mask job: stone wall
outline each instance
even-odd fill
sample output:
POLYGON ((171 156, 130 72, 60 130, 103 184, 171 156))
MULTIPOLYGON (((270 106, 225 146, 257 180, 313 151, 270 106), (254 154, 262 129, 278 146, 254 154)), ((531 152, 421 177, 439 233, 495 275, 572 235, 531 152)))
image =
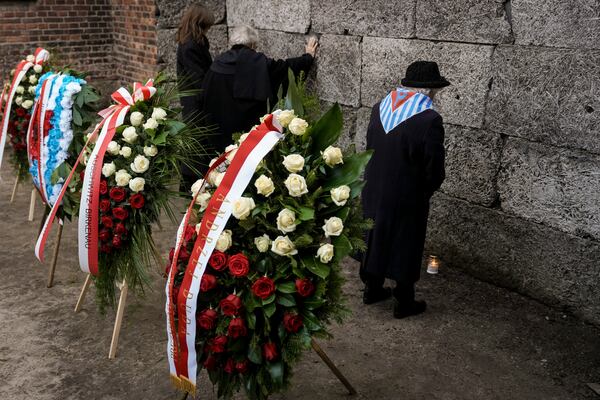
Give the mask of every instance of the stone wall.
MULTIPOLYGON (((427 249, 441 256, 448 265, 461 268, 481 278, 517 290, 545 302, 568 309, 591 322, 600 323, 600 3, 595 0, 568 2, 557 0, 246 0, 208 1, 220 21, 210 34, 215 52, 226 48, 227 27, 247 23, 261 30, 261 50, 274 58, 300 55, 307 33, 321 36, 317 65, 311 75, 311 82, 324 103, 338 102, 344 106, 346 126, 342 143, 364 147, 370 108, 399 83, 408 63, 418 59, 437 60, 443 73, 454 84, 440 94, 438 109, 446 122, 447 180, 433 200, 427 249)), ((175 45, 172 38, 180 10, 188 2, 161 0, 158 7, 166 9, 159 18, 159 58, 167 68, 174 68, 175 45)))

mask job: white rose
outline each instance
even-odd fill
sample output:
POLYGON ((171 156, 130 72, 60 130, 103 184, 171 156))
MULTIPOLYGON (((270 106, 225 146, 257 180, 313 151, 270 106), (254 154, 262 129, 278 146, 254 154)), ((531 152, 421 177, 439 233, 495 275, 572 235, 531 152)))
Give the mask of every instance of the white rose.
POLYGON ((33 70, 34 68, 34 72, 39 73, 41 73, 43 69, 43 67, 41 65, 37 64, 35 66, 34 64, 33 70))
POLYGON ((255 203, 253 199, 249 197, 241 197, 233 202, 232 211, 232 215, 239 220, 245 220, 250 214, 252 210, 256 207, 255 203))
POLYGON ((158 151, 157 147, 153 145, 149 146, 145 146, 143 150, 144 154, 149 157, 153 157, 157 155, 158 151))
POLYGON ((277 224, 277 228, 284 233, 292 232, 296 230, 296 226, 295 221, 296 221, 296 217, 295 213, 291 210, 285 208, 280 211, 278 215, 276 220, 277 224))
POLYGON ((143 124, 143 128, 146 130, 151 129, 155 129, 158 127, 158 123, 156 119, 152 118, 150 118, 143 124))
POLYGON ((304 177, 297 174, 290 174, 284 183, 288 191, 290 196, 295 197, 299 197, 309 192, 304 177))
POLYGON ((33 105, 33 101, 31 100, 26 100, 22 102, 22 107, 25 109, 30 109, 33 105))
POLYGON ((294 255, 298 253, 298 251, 292 241, 286 236, 278 236, 272 243, 271 247, 271 251, 278 255, 285 256, 289 256, 294 255))
POLYGON ((323 228, 326 237, 336 236, 340 236, 341 233, 344 227, 343 224, 342 220, 338 217, 332 217, 332 218, 325 220, 325 223, 322 228, 323 228))
POLYGON ((21 94, 23 94, 25 90, 25 88, 24 87, 19 85, 16 89, 16 93, 21 94))
POLYGON ((29 80, 30 84, 34 85, 35 84, 38 82, 38 78, 35 75, 31 75, 29 78, 29 80))
POLYGON ((123 187, 128 185, 131 179, 131 176, 126 170, 122 169, 118 171, 117 171, 115 175, 115 180, 118 186, 122 186, 123 187))
POLYGON ((351 191, 350 187, 344 185, 339 187, 335 188, 330 191, 331 197, 334 203, 338 206, 344 206, 349 198, 350 196, 351 191))
POLYGON ((21 105, 23 101, 23 98, 21 96, 17 96, 14 101, 16 105, 21 105))
POLYGON ((331 244, 322 244, 319 248, 317 252, 317 256, 323 264, 324 263, 328 263, 333 259, 334 253, 334 246, 331 244))
POLYGON ((107 149, 108 153, 112 155, 118 155, 121 149, 118 143, 114 141, 112 141, 108 143, 107 149))
POLYGON ((31 55, 27 55, 26 60, 26 61, 30 62, 34 62, 35 60, 35 56, 30 54, 31 55))
POLYGON ((35 94, 36 87, 34 86, 29 86, 28 90, 29 94, 35 94))
POLYGON ((216 250, 223 252, 227 251, 231 246, 232 244, 232 231, 230 230, 224 230, 220 235, 215 246, 216 250))
POLYGON ((226 147, 225 150, 226 153, 230 153, 226 156, 226 159, 230 162, 232 161, 236 154, 238 149, 238 145, 234 144, 233 144, 226 147))
POLYGON ((308 123, 304 120, 300 118, 293 118, 290 123, 289 122, 288 128, 292 134, 297 135, 304 135, 308 127, 308 123))
POLYGON ((135 143, 138 137, 136 130, 136 128, 132 126, 128 126, 122 133, 123 138, 126 142, 131 144, 135 143))
POLYGON ((135 178, 130 180, 129 183, 129 188, 134 192, 139 192, 144 190, 145 181, 144 178, 138 177, 135 178))
POLYGON ((200 211, 204 211, 207 207, 210 200, 212 196, 209 192, 206 191, 201 193, 196 197, 196 204, 200 205, 200 211))
POLYGON ((223 173, 217 173, 217 174, 214 180, 214 186, 218 187, 221 183, 225 175, 224 171, 223 173))
POLYGON ((160 108, 154 108, 152 113, 151 118, 158 121, 158 120, 162 120, 166 119, 167 115, 167 113, 164 109, 160 108))
POLYGON ((303 169, 305 161, 304 157, 298 154, 291 154, 286 156, 285 155, 283 162, 284 167, 290 172, 293 173, 299 172, 303 169))
POLYGON ((123 146, 119 151, 119 154, 125 158, 129 158, 130 157, 132 153, 132 149, 131 148, 127 146, 123 146))
POLYGON ((201 189, 204 184, 204 179, 199 179, 192 185, 191 190, 191 192, 193 196, 195 196, 197 192, 201 189))
POLYGON ((256 188, 258 193, 263 195, 266 197, 268 197, 274 192, 275 188, 274 184, 271 178, 270 178, 263 174, 256 180, 254 184, 256 188))
POLYGON ((296 117, 294 113, 294 112, 293 108, 292 110, 284 110, 280 112, 277 116, 277 118, 279 122, 284 128, 288 126, 292 120, 296 117))
POLYGON ((133 112, 130 116, 130 121, 132 126, 138 126, 142 125, 144 116, 142 113, 135 111, 137 112, 133 112))
POLYGON ((270 244, 271 246, 271 241, 268 235, 264 234, 263 235, 254 239, 254 242, 259 252, 263 253, 268 251, 270 244))
POLYGON ((323 159, 327 165, 331 166, 332 167, 335 165, 339 164, 343 164, 343 157, 341 149, 337 147, 329 146, 322 154, 323 159))
POLYGON ((109 177, 113 175, 116 171, 116 167, 113 161, 110 163, 105 163, 102 168, 102 173, 105 177, 109 177))
POLYGON ((139 174, 142 173, 146 172, 149 168, 149 161, 146 157, 142 155, 137 155, 134 159, 133 163, 129 164, 132 171, 139 174))

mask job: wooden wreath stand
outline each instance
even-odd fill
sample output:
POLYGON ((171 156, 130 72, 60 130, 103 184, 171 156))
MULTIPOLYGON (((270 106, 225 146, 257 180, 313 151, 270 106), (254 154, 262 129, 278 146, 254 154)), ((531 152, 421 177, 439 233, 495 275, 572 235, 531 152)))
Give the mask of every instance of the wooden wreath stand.
MULTIPOLYGON (((59 222, 55 245, 52 258, 50 267, 48 273, 47 284, 47 288, 51 288, 53 286, 54 276, 56 268, 59 252, 64 225, 64 224, 59 222)), ((45 222, 50 212, 50 208, 46 205, 44 214, 42 218, 38 232, 38 237, 41 232, 45 222)), ((30 209, 30 216, 32 216, 32 213, 30 209)), ((32 197, 33 199, 36 197, 32 197)))

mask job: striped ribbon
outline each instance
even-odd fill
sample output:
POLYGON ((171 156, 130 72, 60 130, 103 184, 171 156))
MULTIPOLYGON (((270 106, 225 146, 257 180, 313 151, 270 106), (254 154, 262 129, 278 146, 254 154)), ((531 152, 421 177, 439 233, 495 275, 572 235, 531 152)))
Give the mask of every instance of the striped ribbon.
POLYGON ((430 98, 423 94, 406 90, 402 88, 398 88, 387 95, 380 103, 380 119, 386 134, 405 121, 414 116, 426 110, 434 108, 430 98))

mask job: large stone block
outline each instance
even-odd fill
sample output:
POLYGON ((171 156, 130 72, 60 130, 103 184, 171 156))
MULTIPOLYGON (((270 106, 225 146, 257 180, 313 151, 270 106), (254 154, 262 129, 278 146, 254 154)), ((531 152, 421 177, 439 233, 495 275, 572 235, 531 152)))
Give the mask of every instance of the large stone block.
POLYGON ((305 51, 306 38, 304 34, 294 33, 290 33, 268 30, 259 30, 259 42, 257 50, 264 53, 270 58, 279 59, 283 59, 301 56, 305 51))
POLYGON ((417 2, 416 21, 416 36, 423 39, 446 40, 465 42, 490 43, 509 43, 512 39, 511 28, 506 7, 507 2, 503 0, 422 0, 417 2))
POLYGON ((379 101, 391 90, 399 85, 408 65, 418 59, 428 59, 439 63, 441 72, 453 85, 439 92, 435 102, 436 107, 447 123, 478 128, 482 126, 486 96, 491 75, 492 46, 454 43, 432 42, 427 41, 365 37, 362 44, 363 60, 361 94, 362 105, 370 106, 379 101))
POLYGON ((446 149, 446 178, 441 190, 449 195, 487 206, 492 205, 496 198, 496 178, 500 163, 503 142, 499 134, 476 129, 466 128, 450 125, 446 125, 445 145, 446 149))
POLYGON ((381 37, 407 38, 414 37, 414 11, 416 0, 399 0, 395 1, 379 0, 358 0, 350 1, 328 0, 311 0, 312 28, 317 32, 333 33, 337 34, 366 35, 381 37))
POLYGON ((515 290, 552 305, 566 307, 579 316, 596 324, 600 323, 600 287, 597 283, 600 279, 600 245, 597 241, 584 239, 497 211, 473 205, 467 202, 439 194, 433 198, 428 229, 427 250, 433 254, 438 254, 447 263, 465 270, 480 278, 515 290))
POLYGON ((600 238, 600 156, 594 155, 580 151, 572 151, 525 141, 520 139, 511 138, 507 141, 502 159, 502 166, 498 182, 503 210, 534 221, 545 224, 578 236, 600 238))
POLYGON ((317 82, 318 94, 321 99, 342 104, 353 106, 360 106, 360 100, 361 50, 360 38, 352 36, 323 35, 320 41, 320 45, 317 60, 317 82))
MULTIPOLYGON (((173 28, 178 26, 184 11, 188 6, 197 0, 157 0, 156 3, 158 13, 157 22, 159 28, 173 28)), ((225 6, 225 0, 204 0, 202 4, 214 13, 216 24, 224 22, 226 13, 225 6)))
POLYGON ((486 118, 487 124, 491 129, 535 141, 541 141, 555 145, 586 149, 595 152, 600 152, 600 135, 597 134, 600 121, 600 51, 573 50, 514 46, 499 46, 494 54, 493 71, 494 78, 489 100, 486 118))
POLYGON ((207 36, 210 46, 210 52, 213 58, 213 59, 220 54, 225 51, 229 49, 228 42, 228 29, 226 25, 222 24, 220 25, 216 25, 211 28, 208 33, 207 36))
POLYGON ((371 107, 362 107, 357 111, 356 122, 356 132, 353 141, 358 151, 364 151, 366 148, 366 136, 371 117, 372 109, 371 107))
POLYGON ((229 26, 244 25, 250 25, 259 29, 264 29, 277 30, 287 32, 293 32, 306 33, 310 25, 310 4, 309 0, 227 0, 227 21, 229 26))
POLYGON ((175 78, 176 74, 177 46, 176 35, 176 29, 157 29, 157 62, 159 69, 171 76, 171 77, 175 78))
POLYGON ((575 1, 555 0, 512 0, 512 15, 514 36, 517 44, 528 45, 544 45, 542 46, 600 49, 600 5, 597 0, 579 0, 575 1))

